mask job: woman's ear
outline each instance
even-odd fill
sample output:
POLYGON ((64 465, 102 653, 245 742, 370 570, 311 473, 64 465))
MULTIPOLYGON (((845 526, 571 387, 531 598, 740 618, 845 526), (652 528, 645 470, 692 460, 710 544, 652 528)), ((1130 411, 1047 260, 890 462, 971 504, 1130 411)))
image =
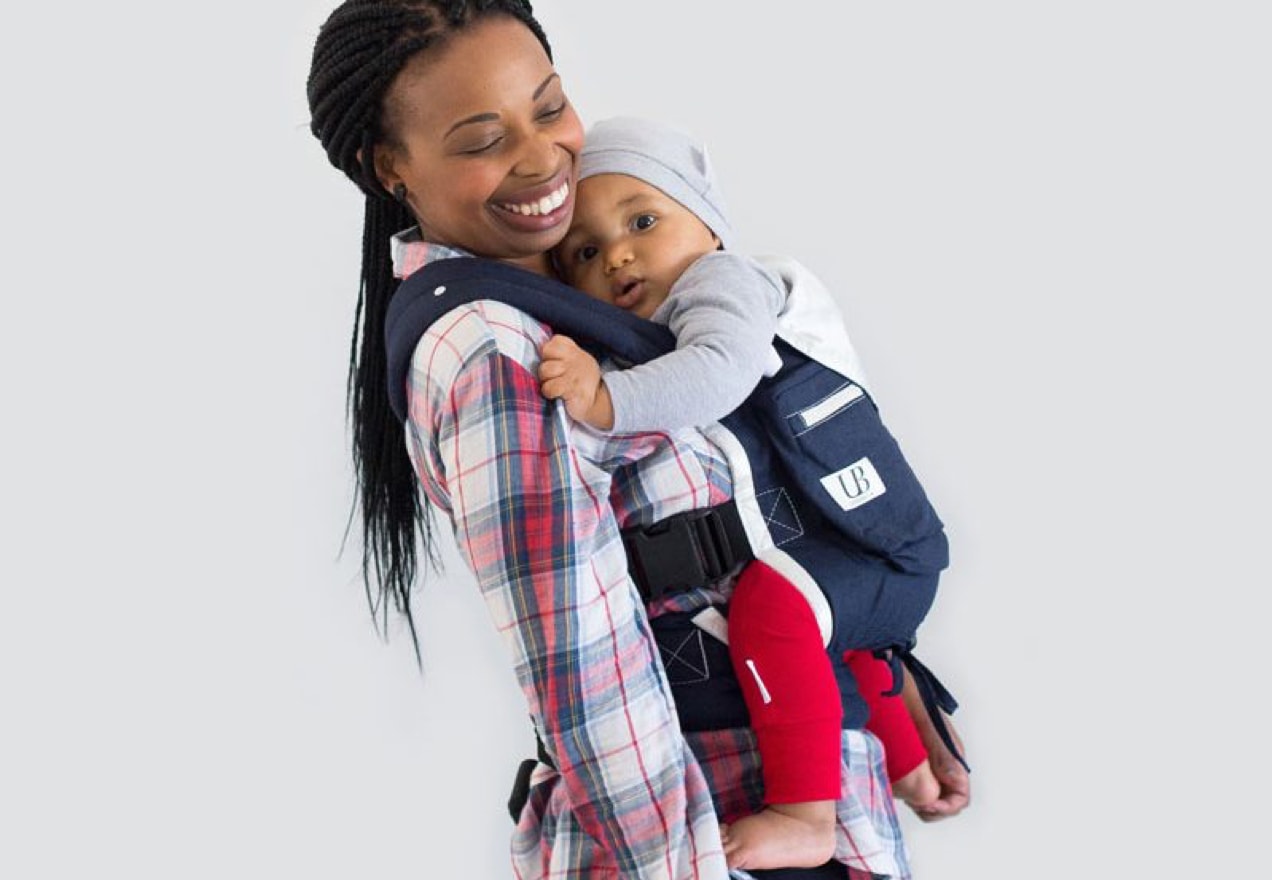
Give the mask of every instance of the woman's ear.
MULTIPOLYGON (((387 193, 393 194, 396 188, 404 182, 396 170, 396 154, 392 147, 382 143, 377 143, 373 148, 373 165, 377 179, 387 193)), ((360 165, 364 160, 363 151, 359 148, 357 155, 360 165)))

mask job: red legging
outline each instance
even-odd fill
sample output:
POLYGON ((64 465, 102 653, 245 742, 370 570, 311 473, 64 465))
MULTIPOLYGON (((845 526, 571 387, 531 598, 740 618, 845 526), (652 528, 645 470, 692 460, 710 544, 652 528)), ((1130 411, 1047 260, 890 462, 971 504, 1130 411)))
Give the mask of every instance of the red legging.
POLYGON ((920 738, 916 727, 900 696, 887 697, 883 695, 892 688, 893 678, 889 663, 877 659, 868 651, 850 651, 843 655, 853 674, 861 694, 868 704, 870 713, 866 728, 883 743, 889 780, 894 782, 908 774, 929 757, 920 738))
MULTIPOLYGON (((767 803, 790 803, 838 799, 840 792, 842 706, 837 683, 812 610, 796 588, 769 566, 756 560, 742 572, 729 606, 729 649, 758 740, 767 803)), ((891 684, 889 666, 863 650, 845 654, 872 713, 868 728, 884 742, 890 779, 905 775, 927 757, 901 699, 881 697, 891 684)))

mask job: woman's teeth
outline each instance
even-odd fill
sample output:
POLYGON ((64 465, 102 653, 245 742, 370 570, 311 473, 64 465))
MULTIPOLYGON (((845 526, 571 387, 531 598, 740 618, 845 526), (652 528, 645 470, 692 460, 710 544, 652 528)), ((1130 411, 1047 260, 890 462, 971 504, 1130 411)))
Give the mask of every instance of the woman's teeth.
POLYGON ((548 214, 560 207, 565 201, 569 194, 569 186, 568 181, 556 191, 536 201, 527 203, 501 203, 497 206, 509 212, 529 216, 548 214))

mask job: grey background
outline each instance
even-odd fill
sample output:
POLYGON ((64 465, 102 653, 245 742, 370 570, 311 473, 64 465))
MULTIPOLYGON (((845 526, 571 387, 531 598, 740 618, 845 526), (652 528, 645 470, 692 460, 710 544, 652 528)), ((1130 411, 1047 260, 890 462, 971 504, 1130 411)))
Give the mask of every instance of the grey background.
MULTIPOLYGON (((888 418, 948 523, 955 558, 921 647, 965 704, 958 718, 975 771, 975 804, 955 822, 905 825, 920 878, 1218 875, 1254 863, 1269 782, 1262 742, 1268 481, 1265 336, 1269 273, 1268 15, 1260 3, 1139 2, 861 4, 542 0, 537 9, 557 50, 558 67, 585 121, 619 113, 655 116, 691 129, 710 144, 746 251, 792 254, 822 276, 841 301, 888 418)), ((302 88, 314 35, 334 2, 227 3, 196 6, 134 2, 26 7, 8 14, 0 44, 4 245, 0 363, 5 408, 0 569, 0 875, 8 877, 507 877, 507 783, 531 741, 518 691, 468 575, 453 556, 417 597, 425 673, 416 672, 402 626, 385 647, 369 623, 353 550, 337 558, 352 495, 341 407, 357 272, 361 203, 309 136, 302 88)))

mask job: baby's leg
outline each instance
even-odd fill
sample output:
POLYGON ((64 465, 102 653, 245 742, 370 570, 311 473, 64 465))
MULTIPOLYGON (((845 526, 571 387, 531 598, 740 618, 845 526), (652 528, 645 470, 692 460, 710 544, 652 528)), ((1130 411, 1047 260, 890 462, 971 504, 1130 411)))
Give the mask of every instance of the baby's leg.
POLYGON ((900 695, 884 696, 893 686, 891 667, 887 662, 877 659, 868 651, 850 651, 844 657, 870 710, 866 728, 878 737, 885 749, 887 769, 894 795, 914 808, 930 803, 940 797, 940 785, 931 769, 926 751, 913 720, 906 708, 900 695))
POLYGON ((835 846, 835 804, 840 792, 842 706, 837 683, 814 616, 803 595, 765 563, 752 562, 742 574, 730 604, 729 627, 730 652, 757 737, 765 789, 765 809, 724 828, 726 853, 735 868, 814 867, 833 857, 835 846))

